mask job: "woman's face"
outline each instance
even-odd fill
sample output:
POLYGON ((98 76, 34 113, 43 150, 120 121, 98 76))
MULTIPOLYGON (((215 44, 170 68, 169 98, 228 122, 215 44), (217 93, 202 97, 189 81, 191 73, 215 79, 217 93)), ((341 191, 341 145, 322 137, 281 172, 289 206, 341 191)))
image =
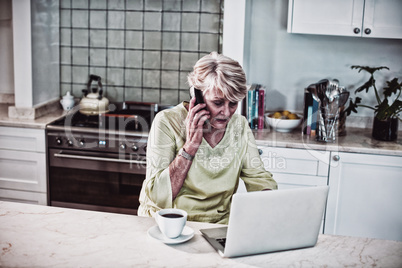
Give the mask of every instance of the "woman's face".
POLYGON ((231 102, 225 98, 221 92, 214 90, 209 90, 204 96, 204 100, 206 104, 207 109, 210 113, 210 118, 209 120, 212 128, 219 129, 225 129, 230 119, 235 112, 238 106, 238 102, 231 102))

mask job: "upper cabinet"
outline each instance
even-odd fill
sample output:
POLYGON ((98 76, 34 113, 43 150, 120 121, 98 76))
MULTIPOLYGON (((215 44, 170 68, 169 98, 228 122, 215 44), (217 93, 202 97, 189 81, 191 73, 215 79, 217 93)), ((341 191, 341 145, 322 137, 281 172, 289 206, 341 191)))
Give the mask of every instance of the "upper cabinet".
POLYGON ((402 4, 402 0, 340 0, 336 1, 330 0, 289 0, 288 21, 288 32, 295 33, 345 36, 373 38, 385 38, 402 39, 402 15, 401 17, 402 4))

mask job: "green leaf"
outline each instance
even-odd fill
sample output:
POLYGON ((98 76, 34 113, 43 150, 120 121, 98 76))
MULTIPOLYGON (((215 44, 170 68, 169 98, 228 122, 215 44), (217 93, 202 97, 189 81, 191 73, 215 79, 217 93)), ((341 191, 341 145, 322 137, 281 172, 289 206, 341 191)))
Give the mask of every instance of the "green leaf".
POLYGON ((398 116, 398 112, 399 112, 402 106, 402 101, 398 100, 397 100, 390 105, 392 106, 389 106, 388 101, 386 98, 381 104, 376 106, 376 110, 375 114, 378 119, 381 120, 385 120, 389 118, 393 118, 398 116))
POLYGON ((350 99, 349 105, 344 111, 347 115, 348 117, 352 112, 357 113, 356 107, 357 108, 359 103, 361 102, 361 98, 360 97, 356 97, 355 101, 354 103, 352 99, 350 99))
POLYGON ((402 101, 400 100, 395 100, 389 108, 389 117, 395 117, 397 116, 399 111, 401 110, 402 106, 402 101))
POLYGON ((402 82, 400 83, 398 83, 398 78, 394 78, 393 80, 385 82, 387 83, 387 87, 384 88, 384 95, 385 97, 389 97, 393 94, 397 94, 397 92, 399 89, 400 91, 402 86, 402 82))
POLYGON ((355 94, 364 90, 366 90, 366 94, 369 91, 370 87, 374 86, 375 84, 375 79, 373 77, 369 77, 371 78, 364 84, 355 90, 355 94))
POLYGON ((383 101, 377 91, 376 82, 374 78, 374 73, 379 70, 385 69, 389 70, 389 68, 385 66, 375 67, 353 65, 350 69, 357 69, 359 72, 364 71, 369 73, 370 77, 367 82, 366 82, 355 90, 355 94, 364 91, 368 93, 370 88, 373 87, 376 98, 378 104, 375 106, 370 106, 362 104, 358 104, 361 102, 361 98, 356 97, 355 103, 351 100, 348 107, 344 111, 348 116, 353 112, 357 113, 356 107, 363 107, 373 109, 376 117, 380 120, 385 120, 390 118, 399 117, 399 115, 402 111, 402 101, 399 99, 402 93, 402 82, 399 84, 398 78, 394 78, 394 79, 390 81, 386 81, 387 85, 383 89, 384 97, 383 101), (392 96, 395 93, 394 101, 390 106, 388 98, 392 96))
POLYGON ((385 66, 376 67, 362 66, 357 65, 353 65, 352 67, 351 65, 351 69, 356 69, 360 70, 357 72, 361 72, 363 70, 371 74, 372 76, 373 74, 373 73, 377 71, 382 69, 386 69, 389 70, 389 68, 385 66))

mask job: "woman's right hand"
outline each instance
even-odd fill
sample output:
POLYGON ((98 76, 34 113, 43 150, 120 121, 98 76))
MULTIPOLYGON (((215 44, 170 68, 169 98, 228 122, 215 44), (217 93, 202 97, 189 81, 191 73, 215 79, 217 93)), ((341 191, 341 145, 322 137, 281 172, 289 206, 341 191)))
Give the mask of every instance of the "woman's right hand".
POLYGON ((195 96, 190 101, 189 106, 189 110, 186 119, 186 142, 184 146, 184 150, 191 155, 195 155, 202 141, 204 128, 204 124, 209 118, 209 112, 206 108, 206 104, 202 103, 195 105, 195 96))

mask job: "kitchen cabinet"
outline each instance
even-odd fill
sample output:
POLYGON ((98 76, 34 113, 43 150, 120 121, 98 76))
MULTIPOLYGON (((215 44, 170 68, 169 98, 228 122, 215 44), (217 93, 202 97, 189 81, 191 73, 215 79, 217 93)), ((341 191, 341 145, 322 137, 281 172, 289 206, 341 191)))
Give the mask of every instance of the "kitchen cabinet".
POLYGON ((343 235, 395 240, 402 240, 402 211, 401 207, 402 201, 402 157, 339 152, 340 153, 332 153, 331 162, 337 162, 337 165, 331 165, 329 176, 329 184, 330 188, 326 213, 326 217, 325 234, 343 235))
POLYGON ((272 172, 280 190, 301 187, 308 187, 328 184, 330 188, 322 232, 326 234, 366 237, 393 240, 402 240, 402 211, 399 207, 402 203, 402 196, 400 192, 402 188, 402 157, 382 155, 313 150, 259 146, 262 160, 266 169, 272 172))
POLYGON ((47 205, 47 186, 45 133, 45 129, 38 129, 11 127, 0 127, 0 200, 14 201, 18 202, 33 203, 47 205))
POLYGON ((325 216, 325 224, 324 233, 329 234, 397 240, 402 240, 402 212, 401 208, 402 200, 402 146, 400 142, 390 142, 373 140, 371 136, 372 128, 348 128, 347 135, 340 137, 336 143, 323 143, 301 136, 299 130, 291 133, 281 133, 270 130, 253 132, 258 146, 262 152, 266 169, 272 172, 279 185, 279 189, 314 186, 314 176, 321 185, 326 181, 330 187, 325 216), (266 159, 281 159, 279 163, 270 164, 266 159), (306 182, 302 179, 306 177, 310 179, 306 182), (281 163, 286 162, 286 168, 281 163), (292 163, 299 160, 299 163, 292 163), (314 174, 314 169, 318 170, 314 174))
POLYGON ((400 13, 402 9, 402 1, 398 0, 342 0, 338 1, 326 0, 289 0, 288 19, 288 32, 296 33, 347 36, 374 38, 387 38, 402 39, 402 17, 400 13))

